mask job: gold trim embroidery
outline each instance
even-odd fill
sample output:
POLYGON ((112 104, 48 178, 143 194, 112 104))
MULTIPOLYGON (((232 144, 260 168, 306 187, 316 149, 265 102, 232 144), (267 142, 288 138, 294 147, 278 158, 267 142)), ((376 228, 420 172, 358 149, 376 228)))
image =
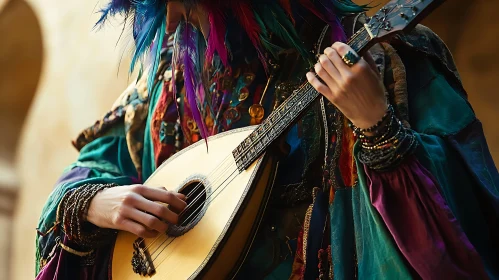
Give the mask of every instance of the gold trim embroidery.
POLYGON ((313 190, 313 201, 308 208, 305 215, 303 230, 303 267, 306 268, 306 264, 307 260, 306 256, 307 254, 307 243, 309 232, 310 223, 314 204, 316 199, 317 193, 320 189, 316 187, 313 190))
POLYGON ((59 246, 64 250, 69 253, 76 255, 80 257, 83 257, 91 255, 94 251, 95 250, 93 250, 86 252, 78 251, 69 247, 68 246, 64 244, 59 240, 58 243, 59 246))

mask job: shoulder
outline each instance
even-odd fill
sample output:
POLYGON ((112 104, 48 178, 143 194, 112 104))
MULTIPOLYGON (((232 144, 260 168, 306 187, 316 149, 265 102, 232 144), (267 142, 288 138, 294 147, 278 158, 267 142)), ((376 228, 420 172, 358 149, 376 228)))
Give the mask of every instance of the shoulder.
MULTIPOLYGON (((148 107, 150 96, 147 86, 148 75, 139 75, 139 77, 131 83, 119 96, 106 114, 92 125, 81 131, 78 135, 72 142, 74 147, 79 151, 89 143, 101 137, 112 135, 124 136, 130 133, 130 128, 137 128, 144 127, 148 112, 148 107)), ((166 61, 160 62, 160 70, 154 75, 158 76, 164 72, 166 61)))
POLYGON ((396 48, 407 48, 426 56, 445 67, 443 70, 448 72, 461 84, 461 80, 452 55, 445 43, 438 35, 429 28, 423 25, 419 24, 408 33, 399 35, 396 37, 392 43, 396 48))
MULTIPOLYGON (((428 60, 437 67, 441 71, 461 89, 464 95, 466 95, 458 71, 451 53, 446 45, 440 37, 428 27, 418 24, 409 32, 395 36, 389 43, 397 50, 404 61, 408 58, 412 58, 420 60, 428 60)), ((347 36, 349 37, 364 26, 369 19, 365 14, 359 14, 345 17, 342 22, 347 36)))

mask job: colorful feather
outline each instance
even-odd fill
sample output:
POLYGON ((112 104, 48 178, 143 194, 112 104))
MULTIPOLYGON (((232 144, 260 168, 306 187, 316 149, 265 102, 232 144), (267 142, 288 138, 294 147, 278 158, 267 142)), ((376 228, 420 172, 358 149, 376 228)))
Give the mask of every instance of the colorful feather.
POLYGON ((311 2, 311 0, 299 0, 300 5, 307 9, 308 11, 312 13, 320 19, 324 21, 325 22, 327 22, 325 18, 323 13, 320 12, 317 8, 314 3, 311 2))
POLYGON ((161 52, 163 45, 164 40, 166 33, 166 17, 163 17, 160 28, 156 33, 156 38, 151 48, 150 58, 150 62, 151 68, 148 78, 148 90, 152 90, 155 80, 161 58, 161 52))
POLYGON ((295 48, 306 60, 310 55, 301 41, 293 25, 287 17, 284 12, 276 2, 272 4, 267 4, 259 6, 259 10, 265 20, 265 25, 269 32, 271 32, 281 39, 285 43, 290 47, 295 48))
POLYGON ((131 4, 130 0, 113 0, 108 3, 106 7, 100 10, 101 16, 97 22, 96 21, 95 27, 99 27, 102 26, 106 22, 109 17, 114 16, 118 14, 124 14, 126 19, 129 12, 132 4, 131 4))
MULTIPOLYGON (((338 16, 363 12, 370 7, 366 5, 357 5, 351 0, 300 0, 296 1, 286 0, 183 0, 183 4, 189 9, 195 9, 197 5, 202 5, 208 10, 210 26, 210 33, 207 43, 206 55, 201 57, 212 63, 215 52, 223 65, 228 66, 231 62, 231 52, 230 48, 234 35, 227 41, 227 34, 232 26, 227 26, 229 21, 233 19, 225 16, 233 16, 238 25, 236 29, 242 28, 245 37, 255 50, 265 69, 267 70, 267 62, 264 55, 264 50, 276 55, 281 49, 269 40, 269 32, 273 33, 288 45, 297 49, 304 56, 306 52, 298 35, 295 28, 294 12, 305 9, 332 26, 333 40, 338 41, 344 41, 344 34, 338 16), (252 8, 260 5, 271 7, 267 9, 261 7, 257 14, 252 8)), ((136 64, 142 61, 147 53, 152 72, 157 71, 162 45, 164 41, 164 30, 167 0, 111 0, 101 11, 101 15, 95 26, 101 27, 108 18, 119 14, 125 17, 124 24, 132 23, 132 30, 135 44, 130 71, 133 71, 136 64)), ((194 67, 201 60, 199 56, 192 70, 201 71, 194 67)), ((153 79, 147 82, 151 88, 153 79)), ((196 86, 194 92, 201 92, 196 86)))
POLYGON ((317 4, 321 7, 319 8, 324 11, 324 16, 323 20, 331 27, 331 38, 332 42, 338 42, 336 41, 345 42, 346 40, 346 36, 341 23, 333 10, 334 10, 334 8, 331 1, 327 0, 323 1, 319 0, 317 4))
POLYGON ((333 22, 330 23, 331 30, 331 34, 332 42, 338 42, 336 41, 342 42, 346 42, 347 39, 346 36, 345 32, 340 21, 338 17, 334 17, 333 22))
POLYGON ((214 9, 209 12, 210 31, 208 39, 208 44, 206 52, 206 60, 209 64, 213 59, 215 52, 217 53, 224 66, 228 67, 228 53, 227 49, 225 45, 226 23, 225 16, 219 9, 214 9))
POLYGON ((295 20, 293 14, 292 8, 291 5, 290 0, 279 0, 279 3, 283 10, 285 11, 293 25, 295 25, 295 20))
POLYGON ((249 2, 247 1, 232 1, 230 4, 235 17, 246 33, 256 50, 259 58, 261 61, 265 69, 267 70, 267 62, 262 51, 262 44, 260 38, 260 34, 262 30, 256 21, 254 13, 249 2))
POLYGON ((134 68, 137 63, 149 49, 154 39, 157 37, 165 38, 163 33, 161 36, 156 36, 159 29, 161 29, 163 24, 165 24, 166 5, 159 5, 159 8, 157 4, 152 6, 137 6, 137 12, 142 11, 142 13, 139 13, 140 16, 135 18, 134 28, 136 47, 135 51, 133 55, 131 64, 130 68, 130 72, 133 72, 134 68), (145 19, 145 22, 139 26, 135 22, 141 22, 145 19))
MULTIPOLYGON (((208 132, 200 111, 199 109, 198 102, 203 94, 204 93, 200 76, 200 71, 196 71, 196 61, 199 54, 197 50, 197 37, 198 37, 191 24, 183 22, 181 22, 177 28, 176 36, 175 40, 176 40, 174 52, 174 59, 172 67, 174 70, 181 64, 183 65, 184 85, 186 93, 186 98, 192 114, 192 117, 196 123, 200 131, 201 137, 205 139, 207 145, 208 132), (200 87, 201 89, 203 92, 200 92, 200 87)), ((176 86, 174 86, 174 92, 176 92, 176 86)), ((172 80, 173 84, 175 84, 175 80, 172 80)))
POLYGON ((254 14, 255 18, 256 22, 257 22, 261 29, 260 39, 263 46, 263 47, 273 55, 276 59, 279 53, 279 52, 283 50, 282 48, 270 42, 269 33, 267 32, 267 28, 264 22, 261 18, 258 13, 254 14))
POLYGON ((350 0, 321 0, 324 1, 331 2, 334 7, 334 11, 336 14, 336 16, 340 16, 350 14, 355 14, 363 12, 368 10, 371 7, 367 4, 363 5, 359 5, 355 3, 350 0))

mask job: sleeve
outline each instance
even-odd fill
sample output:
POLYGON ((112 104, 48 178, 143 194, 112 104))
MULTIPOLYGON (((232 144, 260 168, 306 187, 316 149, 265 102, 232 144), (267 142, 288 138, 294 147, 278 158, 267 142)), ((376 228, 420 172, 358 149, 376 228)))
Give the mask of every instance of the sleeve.
POLYGON ((69 192, 81 186, 88 184, 107 184, 126 185, 140 182, 141 154, 140 148, 143 138, 147 113, 147 92, 142 83, 146 82, 141 79, 136 83, 132 83, 118 99, 109 112, 92 126, 84 130, 72 144, 81 152, 76 161, 67 168, 57 182, 44 207, 37 227, 36 250, 36 274, 47 262, 53 253, 57 238, 64 238, 57 215, 59 205, 64 196, 69 192))
MULTIPOLYGON (((498 233, 498 179, 497 170, 492 161, 479 124, 461 86, 456 84, 436 63, 427 56, 415 55, 406 50, 398 50, 407 70, 407 86, 409 93, 409 122, 418 142, 416 150, 394 169, 382 172, 371 170, 357 159, 361 192, 364 192, 379 215, 397 248, 410 266, 423 279, 447 278, 452 279, 485 279, 498 277, 497 241, 493 240, 498 233), (470 168, 470 160, 478 158, 478 164, 481 174, 470 168), (471 133, 470 126, 478 129, 471 133), (463 137, 464 132, 469 137, 463 137), (458 144, 456 138, 461 140, 458 144)), ((355 153, 357 156, 361 148, 357 143, 355 153)))

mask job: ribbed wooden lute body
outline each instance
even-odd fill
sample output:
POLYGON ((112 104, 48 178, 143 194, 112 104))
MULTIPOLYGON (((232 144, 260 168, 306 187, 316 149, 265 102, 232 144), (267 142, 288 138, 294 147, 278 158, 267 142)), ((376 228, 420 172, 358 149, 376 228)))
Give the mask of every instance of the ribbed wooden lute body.
MULTIPOLYGON (((118 234, 113 254, 112 267, 112 276, 114 280, 135 279, 168 279, 179 280, 199 278, 206 279, 224 279, 231 278, 236 274, 250 247, 264 212, 278 165, 272 148, 279 138, 320 95, 308 82, 298 89, 269 116, 265 120, 261 125, 234 130, 219 134, 208 139, 209 147, 208 152, 203 140, 183 150, 161 165, 145 184, 151 186, 164 186, 187 194, 194 199, 187 204, 193 212, 180 222, 182 227, 170 227, 169 232, 157 238, 141 240, 132 234, 124 232, 118 234)), ((376 42, 411 28, 433 9, 443 2, 443 0, 393 0, 382 8, 365 26, 352 36, 348 43, 357 53, 361 54, 376 42)))
MULTIPOLYGON (((178 190, 190 182, 205 179, 207 196, 212 198, 216 196, 203 211, 201 220, 190 230, 175 239, 164 234, 157 240, 148 238, 142 242, 149 252, 155 269, 152 279, 187 279, 195 277, 202 272, 207 279, 219 279, 223 275, 228 275, 245 257, 241 254, 251 241, 251 233, 257 230, 259 211, 263 211, 266 201, 266 195, 270 190, 268 183, 272 181, 275 166, 269 157, 261 156, 246 170, 239 173, 235 161, 227 151, 231 151, 253 131, 255 127, 226 132, 209 139, 209 153, 203 141, 184 150, 163 164, 145 184, 152 186, 164 186, 178 190), (225 159, 226 163, 219 172, 225 175, 213 173, 213 168, 225 159), (226 177, 235 178, 222 184, 226 177)), ((123 232, 118 235, 113 256, 113 279, 140 279, 143 278, 132 270, 133 244, 138 238, 132 234, 123 232)))

